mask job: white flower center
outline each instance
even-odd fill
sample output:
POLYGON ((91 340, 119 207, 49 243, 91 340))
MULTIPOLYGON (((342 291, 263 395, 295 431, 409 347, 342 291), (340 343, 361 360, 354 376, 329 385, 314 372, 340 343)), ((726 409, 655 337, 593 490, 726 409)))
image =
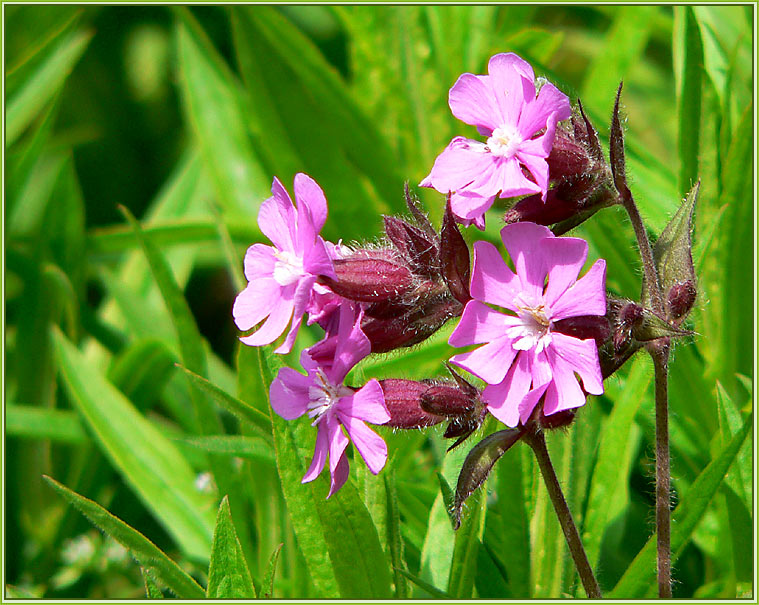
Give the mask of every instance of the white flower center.
POLYGON ((316 426, 319 422, 342 397, 352 395, 354 391, 343 385, 334 385, 326 376, 321 368, 316 370, 315 383, 309 387, 309 402, 307 408, 309 417, 314 419, 311 426, 316 426))
POLYGON ((486 144, 492 154, 494 155, 508 158, 513 156, 518 151, 520 146, 523 141, 521 135, 513 126, 505 125, 494 130, 488 139, 486 144))
POLYGON ((273 277, 277 283, 283 286, 287 286, 299 280, 304 275, 303 260, 290 252, 277 250, 274 254, 277 259, 273 273, 273 277))
POLYGON ((507 329, 507 335, 515 340, 512 346, 517 350, 529 350, 535 348, 538 353, 547 347, 551 341, 551 321, 547 316, 543 304, 536 306, 518 306, 518 314, 519 323, 507 329))

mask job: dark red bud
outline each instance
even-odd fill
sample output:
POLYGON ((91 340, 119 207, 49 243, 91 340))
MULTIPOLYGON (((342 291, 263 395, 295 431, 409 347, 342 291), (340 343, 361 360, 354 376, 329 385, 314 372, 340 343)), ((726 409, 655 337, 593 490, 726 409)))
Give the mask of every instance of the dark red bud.
POLYGON ((610 310, 616 307, 618 310, 617 316, 612 320, 615 325, 614 332, 612 338, 615 353, 619 354, 631 344, 633 330, 643 322, 645 310, 641 306, 633 302, 627 303, 616 303, 610 306, 610 310))
POLYGON ((351 256, 333 261, 337 280, 323 276, 319 279, 336 294, 350 300, 362 302, 379 302, 406 293, 415 287, 414 278, 411 271, 394 252, 385 250, 365 251, 359 250, 351 256))
POLYGON ((557 130, 552 149, 547 159, 551 181, 557 181, 567 178, 572 178, 584 174, 590 170, 593 163, 585 146, 575 139, 574 134, 562 128, 557 130))
POLYGON ((571 409, 569 410, 563 410, 546 416, 541 410, 539 421, 541 428, 546 429, 555 429, 569 426, 574 421, 576 410, 571 409))
POLYGON ((431 386, 421 395, 420 406, 426 411, 436 415, 448 417, 455 417, 471 413, 476 408, 476 400, 462 391, 457 385, 451 384, 436 384, 431 386))
POLYGON ((505 213, 503 219, 506 224, 528 221, 543 225, 551 225, 572 217, 581 208, 578 203, 565 200, 554 188, 548 192, 544 203, 540 194, 528 196, 519 201, 505 213))
POLYGON ((439 252, 437 242, 437 236, 432 237, 423 230, 401 219, 394 217, 385 216, 384 221, 386 235, 408 262, 415 273, 426 277, 436 277, 440 272, 439 259, 439 252))
POLYGON ((670 288, 667 297, 667 304, 670 318, 674 320, 678 320, 685 317, 694 305, 697 295, 697 291, 694 283, 690 280, 677 283, 670 288))
POLYGON ((598 347, 602 346, 605 341, 611 336, 611 330, 608 319, 603 316, 579 316, 577 317, 572 317, 557 321, 553 323, 553 330, 582 340, 590 339, 594 339, 598 347))
POLYGON ((442 266, 442 276, 453 297, 462 304, 466 304, 471 298, 469 291, 470 269, 470 258, 469 249, 456 224, 450 205, 450 195, 447 201, 441 229, 440 258, 442 266))
POLYGON ((449 298, 433 298, 422 305, 415 307, 398 317, 372 317, 366 316, 360 327, 372 344, 372 353, 383 353, 399 348, 411 346, 425 340, 440 328, 448 319, 461 314, 463 307, 459 302, 449 298))
POLYGON ((379 381, 384 394, 386 406, 392 419, 384 425, 396 428, 406 429, 421 428, 436 425, 443 421, 444 417, 432 414, 424 410, 420 405, 420 399, 423 393, 430 388, 430 384, 426 382, 398 379, 387 379, 379 381))

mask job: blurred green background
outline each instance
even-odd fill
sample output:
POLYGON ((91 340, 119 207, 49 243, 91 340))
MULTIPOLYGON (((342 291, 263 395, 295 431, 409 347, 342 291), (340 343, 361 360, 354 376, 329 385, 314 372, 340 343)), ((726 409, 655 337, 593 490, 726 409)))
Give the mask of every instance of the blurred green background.
MULTIPOLYGON (((136 598, 145 593, 139 568, 112 539, 103 536, 41 480, 44 473, 97 502, 147 536, 203 583, 208 553, 184 534, 177 515, 188 489, 199 494, 191 527, 210 528, 219 497, 229 492, 235 525, 254 578, 261 576, 276 545, 285 543, 274 584, 276 597, 319 596, 288 519, 269 443, 201 440, 198 435, 246 433, 231 415, 216 416, 211 403, 200 404, 174 362, 190 367, 175 308, 158 289, 136 239, 117 206, 129 208, 170 266, 202 337, 201 362, 211 381, 243 399, 246 377, 236 372, 239 355, 230 306, 242 285, 241 260, 247 244, 262 240, 254 219, 275 174, 290 188, 295 172, 307 172, 323 187, 331 208, 324 238, 348 241, 378 238, 382 213, 403 212, 403 182, 416 186, 453 135, 477 135, 450 115, 446 93, 461 72, 483 73, 492 53, 515 51, 584 107, 606 143, 616 85, 622 80, 630 185, 653 237, 659 234, 689 188, 701 177, 694 252, 700 281, 699 301, 689 323, 697 334, 673 351, 671 395, 674 502, 679 502, 753 409, 753 153, 752 6, 699 7, 615 6, 400 6, 98 7, 5 5, 5 241, 5 564, 10 596, 136 598), (175 508, 161 506, 159 485, 142 489, 137 450, 157 429, 196 487, 177 486, 175 508), (111 396, 137 413, 112 421, 111 396), (218 423, 204 428, 202 408, 218 423), (105 377, 119 394, 98 387, 105 377)), ((593 520, 583 531, 605 591, 613 589, 652 530, 653 416, 648 365, 642 358, 607 382, 607 394, 591 402, 568 433, 552 436, 551 445, 578 522, 593 520)), ((577 582, 529 460, 517 451, 503 459, 487 490, 505 498, 519 481, 524 533, 505 527, 508 508, 490 506, 478 550, 481 564, 465 597, 577 595, 577 582), (523 557, 501 553, 499 534, 522 540, 523 557)), ((743 597, 752 591, 753 481, 749 438, 692 534, 685 537, 675 569, 675 597, 743 597)), ((439 523, 440 487, 433 473, 442 467, 445 445, 438 431, 411 435, 387 433, 397 488, 406 570, 444 590, 448 576, 429 541, 439 523)), ((591 243, 591 257, 608 259, 608 287, 617 294, 637 299, 641 281, 630 227, 622 212, 609 208, 576 231, 591 243)), ((362 375, 422 378, 442 373, 441 359, 450 353, 443 333, 425 347, 365 362, 362 375)), ((434 222, 440 219, 443 199, 433 190, 418 191, 434 222)), ((304 330, 290 361, 319 337, 317 330, 304 330)), ((497 239, 499 208, 493 209, 484 238, 497 239)), ((443 474, 453 483, 458 469, 449 455, 443 474)), ((366 499, 373 484, 359 472, 356 479, 366 499)), ((156 452, 145 468, 167 470, 156 452)))

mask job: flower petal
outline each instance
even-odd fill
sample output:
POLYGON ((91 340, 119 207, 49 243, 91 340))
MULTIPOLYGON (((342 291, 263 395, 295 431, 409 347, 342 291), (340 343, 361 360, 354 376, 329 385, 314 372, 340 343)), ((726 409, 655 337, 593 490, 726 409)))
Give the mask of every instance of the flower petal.
POLYGON ((555 349, 549 347, 546 351, 551 369, 553 379, 546 392, 545 402, 543 411, 547 415, 560 411, 576 408, 585 404, 586 397, 580 386, 571 366, 566 361, 556 354, 555 349))
POLYGON ((528 222, 521 222, 505 226, 501 231, 501 238, 514 264, 521 286, 521 294, 524 301, 530 304, 537 304, 542 298, 545 279, 548 268, 540 243, 545 238, 554 238, 553 234, 547 227, 528 222))
POLYGON ((473 224, 483 231, 485 225, 484 218, 484 214, 492 205, 495 199, 495 195, 489 196, 483 196, 479 194, 463 189, 451 193, 450 203, 452 212, 461 224, 466 226, 473 224))
POLYGON ((526 104, 522 111, 518 125, 520 133, 526 138, 531 137, 545 127, 550 116, 555 115, 556 122, 568 119, 571 115, 571 109, 568 97, 552 84, 546 82, 541 88, 536 98, 526 104))
POLYGON ((281 368, 270 386, 270 400, 272 407, 277 414, 286 420, 294 420, 307 412, 309 400, 309 389, 313 383, 311 376, 305 376, 290 368, 281 368))
POLYGON ((477 76, 470 73, 465 73, 460 76, 449 92, 449 105, 454 116, 468 124, 492 130, 500 125, 500 112, 496 106, 492 90, 487 81, 488 76, 477 76))
POLYGON ((606 265, 604 259, 598 259, 586 274, 563 292, 555 302, 551 304, 552 317, 554 321, 570 317, 586 315, 606 315, 606 294, 605 287, 606 265))
POLYGON ((338 410, 338 414, 346 429, 351 439, 372 473, 376 475, 381 471, 387 460, 387 446, 383 439, 372 430, 361 420, 348 416, 343 416, 338 410))
POLYGON ((342 383, 345 377, 352 367, 371 352, 371 344, 369 340, 360 328, 361 321, 363 317, 363 310, 357 310, 353 304, 344 304, 340 306, 339 324, 334 361, 327 374, 334 384, 342 383))
POLYGON ((449 338, 449 344, 456 347, 468 346, 474 344, 481 344, 495 340, 504 336, 507 328, 514 324, 511 317, 493 310, 477 300, 473 300, 468 302, 462 314, 461 319, 449 338))
MULTIPOLYGON (((311 177, 303 173, 296 173, 294 180, 294 191, 298 208, 299 216, 302 210, 307 210, 310 217, 310 226, 312 227, 314 234, 318 234, 325 224, 328 212, 326 199, 322 189, 311 177)), ((304 236, 304 233, 299 232, 299 236, 304 236)))
POLYGON ((293 311, 291 327, 283 343, 274 352, 278 354, 286 354, 290 352, 300 327, 305 310, 310 299, 312 289, 316 279, 314 276, 308 276, 298 281, 295 290, 293 301, 293 311))
POLYGON ((489 412, 499 420, 508 426, 515 427, 519 421, 519 412, 518 405, 530 389, 532 378, 529 368, 529 355, 522 351, 516 358, 500 383, 487 386, 483 391, 482 396, 487 405, 489 412))
POLYGON ((493 244, 482 241, 478 241, 473 244, 474 256, 474 261, 471 278, 470 291, 473 298, 516 311, 514 299, 519 292, 520 285, 517 277, 506 264, 501 255, 493 244))
POLYGON ((246 279, 250 282, 266 277, 272 277, 277 260, 275 255, 277 250, 274 247, 263 244, 254 244, 247 249, 244 259, 244 272, 246 279))
MULTIPOLYGON (((268 308, 270 313, 267 319, 261 327, 251 335, 240 338, 241 342, 250 346, 259 346, 269 344, 273 342, 284 332, 292 316, 294 304, 292 297, 294 293, 294 286, 291 285, 281 289, 281 294, 278 298, 270 300, 268 308)), ((255 287, 255 283, 247 288, 255 287)))
POLYGON ((331 470, 330 483, 330 489, 326 499, 328 499, 342 487, 347 481, 349 474, 349 462, 346 454, 344 451, 334 468, 331 470))
POLYGON ((519 123, 520 115, 526 102, 535 99, 534 74, 531 65, 513 53, 502 53, 494 55, 489 61, 488 66, 489 79, 500 115, 501 122, 499 125, 509 124, 515 126, 519 123))
POLYGON ((344 433, 340 423, 336 414, 328 414, 323 419, 320 424, 324 423, 327 430, 329 445, 329 460, 330 472, 333 477, 340 461, 349 443, 349 439, 344 433))
POLYGON ((329 441, 327 427, 325 423, 321 422, 318 426, 314 455, 310 466, 306 473, 302 479, 302 483, 313 481, 321 472, 324 468, 329 450, 329 441))
POLYGON ((266 317, 270 313, 272 306, 280 299, 282 287, 273 278, 261 278, 251 283, 236 296, 232 311, 234 320, 238 328, 242 331, 246 331, 252 328, 266 317))
POLYGON ((384 424, 390 420, 390 415, 385 402, 384 393, 379 383, 376 379, 371 379, 360 389, 351 396, 342 397, 335 406, 342 418, 349 417, 355 418, 378 425, 384 424))
POLYGON ((548 282, 545 291, 545 302, 552 309, 553 305, 570 286, 575 283, 587 257, 588 245, 584 239, 569 237, 546 238, 541 243, 541 249, 548 267, 548 282))
POLYGON ((317 276, 321 275, 336 279, 333 263, 325 242, 322 238, 317 236, 313 245, 305 251, 303 259, 303 266, 305 271, 312 275, 317 276))
POLYGON ((462 189, 480 177, 490 168, 494 161, 492 154, 486 152, 484 144, 461 137, 455 137, 437 158, 430 173, 419 185, 426 187, 431 187, 444 194, 462 189))
POLYGON ((273 195, 261 204, 258 216, 258 224, 263 234, 272 241, 279 250, 294 251, 296 239, 295 228, 297 217, 290 196, 278 178, 274 177, 273 183, 271 188, 273 195))
POLYGON ((598 395, 604 392, 602 375, 599 360, 597 347, 593 339, 582 340, 563 334, 555 332, 552 335, 552 342, 549 348, 554 352, 557 357, 562 359, 575 371, 580 375, 585 389, 588 393, 598 395))
POLYGON ((498 384, 503 380, 517 352, 512 345, 512 338, 504 337, 486 344, 474 350, 454 355, 450 361, 477 376, 489 384, 498 384))
POLYGON ((547 194, 549 179, 549 169, 547 161, 542 157, 527 154, 519 152, 517 155, 518 160, 526 167, 535 179, 535 185, 538 187, 544 201, 547 194))

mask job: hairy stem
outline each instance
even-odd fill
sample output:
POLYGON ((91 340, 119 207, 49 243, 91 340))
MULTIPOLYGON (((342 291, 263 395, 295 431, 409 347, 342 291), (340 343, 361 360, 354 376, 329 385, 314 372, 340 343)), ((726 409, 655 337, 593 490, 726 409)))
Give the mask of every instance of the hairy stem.
POLYGON ((524 439, 533 450, 535 454, 550 497, 564 534, 570 552, 573 559, 585 591, 589 598, 602 598, 600 588, 591 568, 577 529, 562 491, 548 452, 542 431, 526 432, 524 439))
POLYGON ((650 349, 654 365, 655 381, 656 450, 656 522, 657 544, 657 570, 659 598, 672 598, 671 581, 670 515, 670 466, 668 412, 668 365, 670 344, 667 338, 650 349))

